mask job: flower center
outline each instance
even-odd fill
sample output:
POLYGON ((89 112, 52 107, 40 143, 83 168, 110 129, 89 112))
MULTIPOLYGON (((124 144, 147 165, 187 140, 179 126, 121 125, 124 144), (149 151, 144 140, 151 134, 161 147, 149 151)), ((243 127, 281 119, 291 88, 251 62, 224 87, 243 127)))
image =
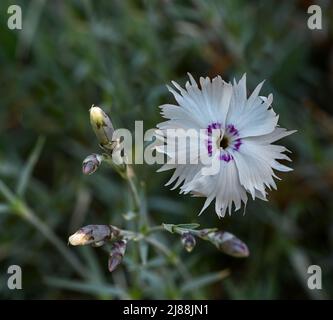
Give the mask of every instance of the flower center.
POLYGON ((228 137, 224 135, 224 136, 219 138, 217 141, 217 146, 220 148, 225 149, 229 146, 229 142, 230 142, 228 137))
POLYGON ((215 122, 208 125, 207 130, 208 137, 207 142, 207 150, 210 157, 216 152, 220 153, 219 154, 219 159, 225 162, 229 162, 229 161, 233 160, 232 151, 238 151, 242 144, 242 140, 239 136, 239 132, 233 124, 227 124, 224 131, 221 124, 222 123, 215 122), (217 139, 213 137, 213 131, 218 129, 218 137, 217 139))

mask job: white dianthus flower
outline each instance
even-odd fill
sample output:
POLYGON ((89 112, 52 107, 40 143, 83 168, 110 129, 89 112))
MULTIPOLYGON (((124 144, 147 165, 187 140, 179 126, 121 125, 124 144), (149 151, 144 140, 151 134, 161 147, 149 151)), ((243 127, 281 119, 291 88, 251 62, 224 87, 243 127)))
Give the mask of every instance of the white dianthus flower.
POLYGON ((263 82, 258 85, 248 98, 246 88, 246 75, 242 77, 238 83, 234 80, 233 85, 222 80, 221 76, 215 77, 212 81, 208 78, 200 78, 200 89, 193 77, 189 74, 190 80, 183 89, 176 82, 172 82, 178 91, 168 87, 169 91, 173 93, 178 105, 166 104, 161 106, 163 117, 169 120, 159 124, 160 139, 164 144, 157 147, 157 151, 167 154, 169 161, 158 170, 161 171, 175 169, 174 173, 167 185, 175 182, 174 189, 181 185, 181 193, 190 193, 195 196, 202 196, 207 198, 205 203, 200 213, 204 211, 215 198, 215 211, 219 217, 225 216, 226 210, 231 214, 233 203, 236 211, 247 202, 247 192, 251 194, 253 199, 258 198, 266 200, 266 188, 272 188, 276 189, 274 169, 280 171, 291 171, 291 169, 276 160, 292 160, 283 153, 288 150, 284 147, 272 143, 295 132, 278 127, 278 117, 271 107, 273 98, 271 93, 267 98, 259 95, 263 82), (177 148, 178 144, 174 142, 175 134, 170 132, 175 129, 194 130, 200 132, 199 145, 199 155, 193 154, 189 148, 177 148), (213 174, 204 174, 203 169, 214 163, 219 163, 218 171, 213 174), (176 163, 180 155, 189 155, 189 163, 176 163), (211 162, 193 162, 204 156, 211 162), (176 148, 168 151, 171 145, 176 148))

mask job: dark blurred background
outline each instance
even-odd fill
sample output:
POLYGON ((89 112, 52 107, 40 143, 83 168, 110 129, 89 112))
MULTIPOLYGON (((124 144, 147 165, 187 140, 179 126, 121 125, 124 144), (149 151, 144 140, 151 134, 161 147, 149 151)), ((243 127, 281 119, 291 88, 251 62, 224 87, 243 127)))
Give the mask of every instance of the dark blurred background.
POLYGON ((333 78, 332 1, 315 1, 321 6, 323 15, 323 30, 311 30, 307 28, 308 8, 313 1, 250 1, 240 0, 142 1, 100 0, 44 1, 2 0, 0 6, 0 178, 2 185, 0 196, 0 297, 10 299, 124 298, 287 299, 323 299, 333 297, 333 202, 332 197, 333 175, 333 120, 332 107, 333 78), (135 244, 128 247, 124 264, 112 275, 107 270, 107 254, 100 248, 64 248, 88 270, 87 278, 81 276, 23 213, 30 211, 56 233, 65 246, 69 235, 83 224, 111 223, 120 226, 128 226, 128 187, 118 175, 104 165, 94 176, 82 176, 81 164, 84 157, 99 150, 89 123, 88 110, 93 103, 102 106, 117 126, 134 130, 134 120, 144 120, 145 130, 154 127, 161 119, 157 105, 174 101, 164 85, 174 80, 184 85, 187 71, 196 77, 221 75, 227 81, 246 72, 250 91, 265 78, 263 94, 274 93, 274 110, 280 115, 280 126, 299 131, 281 142, 291 150, 293 173, 279 174, 278 191, 269 192, 269 202, 249 201, 245 216, 242 210, 219 221, 212 206, 201 217, 196 216, 204 201, 177 194, 164 186, 172 172, 156 173, 157 166, 137 166, 138 177, 145 182, 149 215, 155 224, 198 222, 204 227, 217 227, 234 233, 248 244, 252 255, 246 259, 234 259, 219 253, 213 246, 201 241, 190 255, 183 251, 177 236, 165 234, 162 240, 180 259, 190 276, 184 278, 182 272, 151 248, 147 265, 141 266, 135 244), (21 5, 23 15, 23 30, 8 30, 7 25, 7 7, 12 4, 21 5), (7 267, 13 264, 21 266, 23 274, 23 290, 8 290, 7 285, 7 267), (322 290, 309 290, 307 286, 307 267, 314 264, 322 268, 322 290), (9 204, 4 195, 6 188, 17 194, 17 199, 9 204), (221 276, 221 270, 230 270, 229 277, 221 276))

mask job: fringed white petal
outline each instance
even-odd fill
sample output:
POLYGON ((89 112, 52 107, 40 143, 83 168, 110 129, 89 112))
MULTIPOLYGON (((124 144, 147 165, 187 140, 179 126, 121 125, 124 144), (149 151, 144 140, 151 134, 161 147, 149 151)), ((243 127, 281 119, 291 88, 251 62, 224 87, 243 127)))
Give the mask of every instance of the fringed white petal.
POLYGON ((172 80, 174 88, 168 87, 179 105, 166 104, 161 106, 161 115, 168 120, 157 125, 161 132, 157 138, 161 144, 156 146, 156 150, 167 155, 168 162, 157 171, 175 170, 167 185, 174 184, 172 190, 180 186, 180 193, 201 197, 207 197, 200 214, 215 200, 215 211, 219 217, 224 217, 227 212, 231 214, 232 210, 239 210, 242 205, 247 203, 247 192, 251 193, 252 199, 257 198, 267 201, 267 189, 277 188, 274 179, 278 179, 273 170, 285 172, 292 170, 277 160, 291 160, 285 153, 289 151, 284 147, 270 144, 295 132, 277 127, 278 117, 271 107, 273 96, 263 97, 259 95, 264 82, 261 82, 247 98, 246 79, 245 73, 238 83, 234 80, 233 85, 227 83, 219 76, 212 79, 200 77, 200 86, 189 73, 190 82, 186 82, 185 89, 172 80), (171 131, 167 129, 204 130, 207 134, 196 139, 200 151, 193 155, 194 140, 182 147, 176 138, 180 135, 179 131, 171 131), (208 175, 203 174, 208 165, 219 163, 218 169, 214 174, 208 175), (229 136, 227 147, 221 146, 221 139, 225 134, 229 136), (180 163, 176 161, 183 157, 190 163, 180 163), (199 161, 203 158, 208 158, 208 162, 204 165, 199 161), (217 135, 212 131, 217 128, 217 135))
POLYGON ((246 192, 244 188, 240 183, 236 165, 234 161, 227 162, 222 162, 218 160, 220 164, 220 169, 217 175, 203 176, 200 172, 190 181, 182 186, 181 189, 184 193, 193 192, 206 195, 207 199, 200 213, 200 214, 207 208, 211 201, 215 198, 215 210, 219 217, 224 217, 227 211, 231 215, 233 204, 234 204, 236 212, 240 208, 242 203, 246 204, 247 200, 246 192))
POLYGON ((227 117, 227 122, 234 125, 238 130, 241 138, 244 137, 258 136, 271 133, 275 128, 278 121, 278 117, 270 107, 274 97, 271 95, 264 99, 258 96, 262 85, 260 83, 247 100, 246 93, 246 78, 245 74, 237 84, 234 80, 233 93, 232 98, 231 98, 229 111, 227 117))
POLYGON ((287 149, 282 146, 258 143, 255 138, 246 138, 242 140, 242 146, 237 152, 233 150, 233 156, 237 166, 241 183, 247 191, 251 194, 254 200, 256 194, 256 190, 263 194, 266 187, 276 189, 276 185, 273 178, 277 178, 273 171, 273 169, 280 171, 288 171, 291 169, 286 166, 279 163, 276 159, 291 160, 284 153, 287 149))

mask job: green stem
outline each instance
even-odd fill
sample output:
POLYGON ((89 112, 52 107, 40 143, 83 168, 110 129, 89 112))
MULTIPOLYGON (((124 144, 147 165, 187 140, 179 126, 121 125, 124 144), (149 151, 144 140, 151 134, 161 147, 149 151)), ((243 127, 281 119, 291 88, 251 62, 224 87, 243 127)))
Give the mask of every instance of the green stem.
POLYGON ((177 264, 178 259, 170 249, 162 243, 157 240, 156 239, 151 237, 146 237, 148 238, 144 238, 145 241, 153 246, 159 251, 165 255, 168 259, 170 259, 173 264, 177 264))
POLYGON ((168 247, 154 238, 150 237, 146 237, 148 238, 144 238, 145 241, 153 246, 160 252, 166 256, 177 268, 182 276, 183 276, 185 280, 190 280, 191 276, 184 264, 181 261, 168 247))
POLYGON ((139 232, 135 232, 130 230, 120 229, 120 237, 124 237, 133 239, 138 240, 142 240, 140 239, 145 238, 149 235, 156 232, 162 231, 166 231, 162 224, 157 226, 149 227, 146 232, 143 233, 139 232))
POLYGON ((154 226, 149 228, 146 233, 148 235, 152 233, 154 233, 160 231, 166 231, 163 225, 157 225, 159 226, 154 226))
POLYGON ((137 186, 136 185, 136 181, 135 174, 132 166, 127 165, 126 170, 126 175, 127 179, 130 189, 133 198, 134 206, 133 210, 137 212, 140 210, 141 204, 140 198, 137 186))

